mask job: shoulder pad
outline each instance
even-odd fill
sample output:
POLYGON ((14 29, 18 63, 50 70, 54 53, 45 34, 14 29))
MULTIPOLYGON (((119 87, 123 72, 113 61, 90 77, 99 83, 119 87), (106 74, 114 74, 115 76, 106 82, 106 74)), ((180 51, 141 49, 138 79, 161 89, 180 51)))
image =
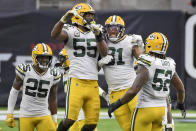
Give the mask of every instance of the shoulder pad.
POLYGON ((54 68, 50 68, 50 73, 53 77, 54 75, 54 80, 59 80, 61 78, 61 74, 59 70, 60 69, 54 68))
POLYGON ((54 75, 54 83, 55 83, 59 82, 61 77, 61 73, 60 73, 59 69, 55 68, 51 68, 50 72, 53 77, 54 75))
POLYGON ((167 61, 168 59, 172 65, 173 64, 175 67, 176 65, 176 64, 174 60, 170 57, 167 57, 167 61))
POLYGON ((31 70, 31 68, 30 64, 21 64, 17 66, 16 69, 17 70, 22 73, 24 73, 31 70))
POLYGON ((31 65, 29 64, 21 64, 17 66, 16 65, 15 71, 18 76, 22 79, 24 79, 25 75, 26 72, 31 71, 31 65))
POLYGON ((150 66, 152 65, 152 61, 153 61, 152 57, 147 54, 143 54, 139 56, 138 60, 138 64, 140 64, 150 66))
POLYGON ((58 76, 60 74, 58 69, 56 68, 50 68, 50 74, 53 76, 58 76))

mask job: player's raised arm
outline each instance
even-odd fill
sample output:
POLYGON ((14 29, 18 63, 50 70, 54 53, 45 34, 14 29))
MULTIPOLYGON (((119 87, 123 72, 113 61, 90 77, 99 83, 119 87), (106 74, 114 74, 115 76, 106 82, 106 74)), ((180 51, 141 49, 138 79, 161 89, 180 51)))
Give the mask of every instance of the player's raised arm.
POLYGON ((105 56, 108 54, 108 47, 104 39, 103 34, 103 33, 99 31, 99 33, 97 34, 95 33, 96 40, 97 44, 97 49, 98 47, 99 53, 102 54, 100 55, 104 57, 105 56))
POLYGON ((100 25, 95 24, 95 21, 92 21, 90 27, 91 31, 92 30, 95 35, 96 40, 97 44, 97 49, 98 47, 99 52, 103 58, 104 57, 108 54, 108 47, 104 39, 104 35, 101 28, 103 27, 100 27, 100 25))
POLYGON ((139 46, 135 45, 134 45, 132 49, 132 56, 133 56, 137 59, 141 53, 139 46))
POLYGON ((143 51, 143 45, 144 45, 141 35, 136 35, 134 34, 130 36, 132 37, 131 41, 132 45, 133 43, 132 52, 132 56, 133 56, 137 59, 139 56, 143 51))
POLYGON ((62 16, 62 17, 54 26, 51 32, 51 37, 55 39, 55 40, 62 41, 67 41, 68 39, 68 34, 66 33, 67 32, 62 30, 65 23, 67 23, 67 21, 71 19, 74 14, 74 11, 72 10, 68 10, 70 11, 66 12, 64 16, 62 16))

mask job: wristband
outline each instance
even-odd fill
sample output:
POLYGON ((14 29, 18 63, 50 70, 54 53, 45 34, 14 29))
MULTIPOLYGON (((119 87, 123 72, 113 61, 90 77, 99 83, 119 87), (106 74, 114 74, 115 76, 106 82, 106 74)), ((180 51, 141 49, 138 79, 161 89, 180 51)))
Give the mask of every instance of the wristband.
POLYGON ((100 31, 99 35, 95 35, 96 39, 96 42, 102 42, 100 41, 104 40, 103 35, 100 31))

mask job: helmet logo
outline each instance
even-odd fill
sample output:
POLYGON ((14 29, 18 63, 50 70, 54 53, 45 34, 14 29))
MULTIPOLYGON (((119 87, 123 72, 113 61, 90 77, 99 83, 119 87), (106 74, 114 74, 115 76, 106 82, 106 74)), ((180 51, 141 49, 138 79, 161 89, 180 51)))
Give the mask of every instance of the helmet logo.
POLYGON ((76 11, 81 9, 83 7, 81 5, 74 8, 75 12, 76 11))
POLYGON ((38 47, 36 46, 35 46, 32 51, 36 51, 38 47))
POLYGON ((155 35, 153 34, 149 36, 150 41, 151 40, 154 40, 155 39, 155 35))

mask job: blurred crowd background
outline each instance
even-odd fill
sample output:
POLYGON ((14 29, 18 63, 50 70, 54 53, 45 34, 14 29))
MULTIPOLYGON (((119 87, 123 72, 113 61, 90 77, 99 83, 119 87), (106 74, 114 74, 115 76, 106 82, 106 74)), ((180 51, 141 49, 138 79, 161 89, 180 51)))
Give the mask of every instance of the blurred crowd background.
POLYGON ((13 12, 20 12, 44 9, 65 9, 72 8, 74 4, 82 2, 85 2, 90 4, 97 10, 108 10, 112 11, 113 10, 117 11, 126 10, 179 10, 190 13, 195 13, 196 9, 194 8, 195 4, 195 0, 13 0, 1 0, 0 3, 0 12, 1 14, 13 12))

